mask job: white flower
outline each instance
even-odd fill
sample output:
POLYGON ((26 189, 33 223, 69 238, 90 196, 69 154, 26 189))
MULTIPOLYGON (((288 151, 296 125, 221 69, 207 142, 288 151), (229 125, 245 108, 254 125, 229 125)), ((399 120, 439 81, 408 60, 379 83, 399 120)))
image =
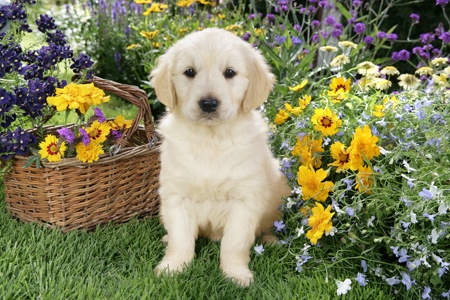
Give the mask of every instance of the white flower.
POLYGON ((293 189, 292 192, 293 193, 303 196, 302 190, 300 186, 298 187, 293 189))
POLYGON ((388 151, 381 147, 379 147, 380 151, 381 154, 386 155, 393 152, 389 151, 388 151))
POLYGON ((411 218, 411 222, 414 224, 417 223, 416 214, 413 212, 410 213, 411 218))
POLYGON ((410 178, 404 174, 402 174, 400 175, 409 181, 413 181, 416 179, 410 178))
POLYGON ((424 265, 425 265, 430 268, 432 266, 427 262, 426 258, 427 260, 427 255, 425 255, 420 258, 420 259, 424 265))
POLYGON ((296 228, 297 234, 298 238, 299 237, 304 234, 304 227, 303 226, 300 228, 296 228))
POLYGON ((289 209, 294 205, 295 205, 295 202, 293 201, 292 200, 289 196, 287 199, 286 207, 289 209))
POLYGON ((404 159, 403 164, 407 170, 409 174, 411 171, 416 171, 416 169, 411 168, 408 163, 408 161, 407 163, 404 159))
POLYGON ((374 226, 373 221, 375 218, 375 216, 372 216, 367 222, 367 226, 370 227, 370 226, 374 226))
POLYGON ((332 227, 330 231, 331 232, 324 231, 326 232, 324 232, 326 236, 331 235, 329 236, 334 236, 334 235, 337 231, 336 227, 332 227))
POLYGON ((432 238, 432 243, 435 244, 437 243, 437 239, 439 238, 439 235, 436 229, 433 229, 431 233, 431 236, 427 236, 432 238))
POLYGON ((447 203, 446 205, 444 202, 442 202, 439 207, 438 210, 438 214, 441 215, 446 214, 448 209, 447 203))
POLYGON ((351 291, 351 281, 350 279, 346 279, 344 282, 338 281, 336 279, 336 283, 338 287, 337 294, 339 296, 343 294, 346 294, 350 289, 351 291))

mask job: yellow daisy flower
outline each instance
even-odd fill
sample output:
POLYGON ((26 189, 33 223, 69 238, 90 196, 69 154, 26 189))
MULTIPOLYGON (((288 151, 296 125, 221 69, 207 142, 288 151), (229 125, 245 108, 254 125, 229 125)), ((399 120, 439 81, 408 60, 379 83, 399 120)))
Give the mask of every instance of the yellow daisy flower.
POLYGON ((306 233, 306 237, 310 239, 311 243, 316 244, 319 239, 323 236, 324 231, 330 232, 332 228, 332 224, 331 219, 335 213, 331 213, 331 208, 330 204, 325 211, 324 208, 320 203, 316 203, 316 207, 312 208, 312 216, 308 218, 308 224, 313 228, 306 233))
POLYGON ((225 19, 226 15, 225 17, 225 14, 218 13, 218 17, 221 19, 225 19))
POLYGON ((325 151, 323 147, 322 148, 323 141, 321 137, 319 140, 315 140, 307 136, 297 136, 297 142, 292 151, 292 155, 299 157, 303 166, 318 168, 322 165, 321 157, 321 153, 325 151))
POLYGON ((440 64, 444 64, 448 63, 448 58, 442 57, 437 57, 439 58, 434 58, 431 62, 432 65, 439 66, 440 64))
POLYGON ((339 131, 336 129, 342 125, 342 121, 338 119, 336 114, 334 113, 327 107, 326 109, 315 109, 315 115, 311 117, 311 122, 315 125, 314 129, 317 131, 321 131, 323 136, 330 136, 335 134, 339 131))
POLYGON ((110 133, 110 129, 111 129, 110 125, 106 122, 101 123, 97 121, 94 121, 91 126, 87 129, 83 127, 83 129, 85 129, 91 140, 92 141, 96 141, 94 142, 100 143, 106 140, 107 135, 110 133))
POLYGON ((276 118, 275 118, 274 122, 279 125, 285 122, 290 116, 285 110, 281 109, 280 109, 279 113, 276 114, 276 118))
POLYGON ((217 3, 205 0, 194 0, 196 1, 202 3, 200 4, 215 6, 216 4, 217 3))
POLYGON ((127 121, 125 120, 124 116, 120 115, 118 115, 114 120, 109 122, 109 126, 111 127, 111 130, 121 130, 131 128, 131 125, 134 119, 127 121))
POLYGON ((328 46, 320 47, 319 50, 329 52, 337 52, 338 50, 339 49, 333 46, 327 45, 328 46))
POLYGON ((192 0, 180 0, 175 4, 178 6, 182 7, 186 7, 191 5, 196 1, 192 0))
POLYGON ((347 47, 356 49, 357 48, 357 44, 354 43, 350 41, 342 41, 337 44, 342 47, 347 47))
POLYGON ((168 5, 164 4, 156 3, 152 3, 152 6, 146 10, 143 14, 143 15, 147 16, 152 12, 164 12, 168 7, 168 5))
POLYGON ((126 47, 126 50, 128 50, 140 47, 142 46, 139 44, 131 44, 130 46, 126 47))
POLYGON ((152 0, 135 0, 135 3, 140 4, 148 4, 152 3, 152 0))
POLYGON ((161 32, 158 30, 150 32, 146 31, 142 31, 141 30, 140 35, 145 37, 151 40, 152 39, 153 39, 161 32))
POLYGON ((51 134, 49 134, 45 137, 44 141, 39 144, 40 149, 38 152, 43 160, 45 157, 50 162, 57 162, 61 160, 61 155, 65 155, 64 154, 67 148, 65 144, 65 142, 62 142, 60 146, 57 145, 58 140, 56 136, 51 134))
POLYGON ((296 91, 298 91, 302 89, 308 82, 308 81, 306 78, 305 81, 304 79, 300 85, 296 85, 295 87, 289 87, 290 90, 298 92, 296 91))
POLYGON ((330 146, 331 155, 332 157, 335 161, 334 162, 329 164, 329 165, 338 167, 336 172, 338 173, 342 172, 342 170, 346 169, 346 170, 350 169, 350 156, 346 146, 340 142, 336 142, 330 146))
POLYGON ((358 69, 358 73, 363 75, 366 76, 379 76, 378 70, 378 66, 377 66, 371 62, 367 61, 360 63, 356 66, 358 69))
POLYGON ((384 75, 399 75, 400 73, 395 67, 391 66, 386 66, 388 67, 383 68, 380 73, 384 75))
POLYGON ((338 55, 334 58, 333 59, 330 64, 331 67, 340 67, 344 65, 345 64, 349 63, 350 61, 349 57, 346 56, 342 54, 340 55, 338 55))
POLYGON ((332 83, 329 85, 332 90, 328 92, 328 96, 333 99, 333 103, 340 102, 341 102, 342 99, 346 99, 348 97, 343 93, 349 93, 351 89, 350 87, 351 81, 350 77, 346 80, 345 81, 343 77, 338 77, 340 78, 334 78, 332 79, 332 83))
POLYGON ((187 32, 189 28, 187 27, 183 28, 182 28, 177 31, 180 33, 178 34, 183 35, 187 32))
POLYGON ((371 114, 379 118, 380 118, 386 115, 385 111, 386 109, 384 105, 375 105, 375 111, 371 114))
POLYGON ((403 74, 398 77, 399 82, 399 86, 401 86, 406 90, 413 90, 417 88, 421 83, 419 79, 413 75, 409 74, 403 74))
POLYGON ((77 158, 82 161, 85 162, 91 163, 98 160, 99 159, 99 155, 104 153, 104 151, 101 144, 96 142, 91 141, 88 146, 86 146, 81 142, 76 145, 76 150, 77 154, 76 158, 77 158))
POLYGON ((373 193, 369 190, 372 189, 374 183, 372 179, 374 175, 373 171, 370 167, 370 166, 365 167, 361 166, 359 169, 359 173, 357 175, 357 180, 356 178, 357 183, 355 187, 356 190, 357 188, 360 192, 364 192, 368 194, 372 194, 373 193))
POLYGON ((350 154, 350 158, 351 170, 357 170, 364 165, 364 160, 363 153, 369 161, 374 157, 378 157, 380 154, 380 147, 375 144, 379 141, 378 137, 372 135, 370 127, 366 124, 363 130, 360 126, 357 128, 350 146, 347 150, 350 154))
POLYGON ((432 75, 434 71, 432 68, 428 67, 422 67, 415 71, 415 74, 418 74, 420 76, 432 75))
POLYGON ((303 200, 307 200, 310 198, 323 202, 328 198, 329 193, 335 185, 331 181, 321 182, 327 177, 327 173, 325 170, 321 169, 314 171, 313 167, 300 166, 297 174, 298 176, 298 184, 301 186, 303 195, 303 200))
POLYGON ((286 111, 287 111, 297 116, 299 116, 302 111, 302 108, 298 107, 294 107, 294 109, 290 104, 286 103, 285 104, 286 111))
POLYGON ((304 99, 298 98, 299 100, 299 106, 302 110, 306 108, 306 106, 310 103, 312 98, 310 97, 312 96, 305 95, 304 99))
POLYGON ((85 113, 84 106, 86 99, 80 94, 80 90, 79 85, 72 82, 64 87, 64 89, 56 88, 55 97, 47 97, 47 102, 48 104, 56 106, 57 111, 62 111, 68 109, 66 108, 73 109, 79 109, 83 114, 85 113))

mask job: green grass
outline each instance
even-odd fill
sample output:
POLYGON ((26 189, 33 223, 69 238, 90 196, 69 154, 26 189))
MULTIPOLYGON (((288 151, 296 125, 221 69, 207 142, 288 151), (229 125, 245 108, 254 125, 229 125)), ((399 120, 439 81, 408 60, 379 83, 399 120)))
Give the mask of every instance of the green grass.
MULTIPOLYGON (((220 243, 202 239, 197 241, 195 258, 185 273, 178 274, 172 278, 158 278, 151 272, 164 255, 164 246, 160 241, 165 231, 157 218, 148 220, 135 220, 116 226, 108 225, 90 233, 85 231, 64 233, 58 230, 47 229, 35 224, 24 223, 10 216, 1 196, 0 210, 0 299, 7 299, 253 299, 335 299, 337 287, 334 280, 312 269, 297 273, 291 262, 279 260, 286 254, 287 246, 266 246, 265 252, 258 258, 253 250, 250 267, 254 272, 255 282, 248 288, 241 288, 224 278, 219 268, 219 257, 220 243)), ((351 291, 341 299, 394 299, 393 289, 371 284, 363 288, 358 286, 353 282, 351 291)), ((336 275, 342 280, 349 277, 337 271, 336 275)))

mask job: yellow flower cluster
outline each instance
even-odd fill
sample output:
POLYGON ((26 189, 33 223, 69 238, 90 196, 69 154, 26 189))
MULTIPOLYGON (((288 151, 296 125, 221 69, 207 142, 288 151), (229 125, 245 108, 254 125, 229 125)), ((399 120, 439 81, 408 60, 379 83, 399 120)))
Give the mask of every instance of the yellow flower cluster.
POLYGON ((55 97, 48 97, 47 100, 48 104, 56 106, 57 110, 60 111, 66 110, 67 108, 72 109, 78 109, 84 115, 91 105, 99 105, 110 100, 110 96, 105 96, 104 91, 95 87, 94 84, 74 84, 73 82, 66 86, 62 89, 56 87, 55 97))
POLYGON ((149 13, 156 12, 164 12, 168 7, 168 5, 167 4, 153 3, 152 4, 150 8, 148 8, 144 13, 143 11, 143 15, 147 16, 151 14, 149 13))
MULTIPOLYGON (((285 106, 286 110, 282 109, 280 109, 278 113, 276 115, 274 122, 275 123, 279 125, 283 123, 291 116, 289 113, 299 116, 300 114, 306 107, 310 102, 311 101, 311 97, 307 95, 306 95, 304 99, 299 98, 299 106, 297 107, 293 107, 289 104, 285 102, 285 106)), ((298 87, 292 88, 290 87, 291 91, 298 87)))

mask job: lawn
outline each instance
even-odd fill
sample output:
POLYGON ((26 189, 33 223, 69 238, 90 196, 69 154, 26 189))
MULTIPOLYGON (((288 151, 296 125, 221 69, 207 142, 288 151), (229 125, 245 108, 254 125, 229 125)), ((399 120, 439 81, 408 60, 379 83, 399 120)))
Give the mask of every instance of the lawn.
MULTIPOLYGON (((224 278, 219 268, 220 243, 203 239, 197 241, 195 258, 185 273, 177 275, 172 278, 158 278, 151 271, 163 257, 165 247, 161 242, 165 230, 157 218, 145 219, 135 219, 125 224, 114 226, 110 224, 91 232, 87 231, 63 233, 58 230, 47 229, 36 224, 26 224, 10 216, 6 210, 3 200, 0 207, 0 299, 201 299, 335 299, 337 287, 333 278, 339 278, 343 281, 349 275, 342 270, 330 269, 328 274, 317 272, 313 266, 300 274, 294 270, 295 264, 290 256, 286 256, 289 249, 286 245, 267 246, 261 256, 257 257, 256 252, 252 252, 250 267, 255 273, 255 282, 248 288, 242 288, 224 278)), ((369 283, 365 288, 354 286, 351 293, 344 295, 341 299, 393 299, 405 297, 417 298, 410 294, 396 295, 393 287, 369 283)))

